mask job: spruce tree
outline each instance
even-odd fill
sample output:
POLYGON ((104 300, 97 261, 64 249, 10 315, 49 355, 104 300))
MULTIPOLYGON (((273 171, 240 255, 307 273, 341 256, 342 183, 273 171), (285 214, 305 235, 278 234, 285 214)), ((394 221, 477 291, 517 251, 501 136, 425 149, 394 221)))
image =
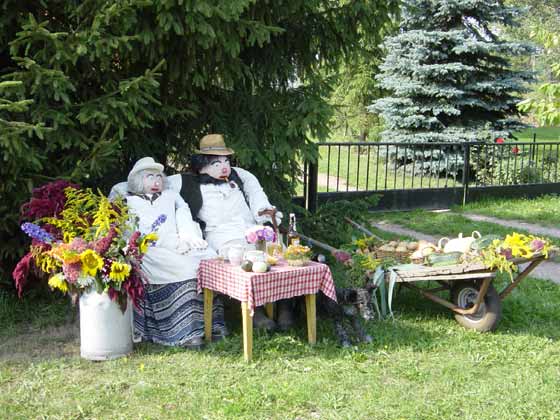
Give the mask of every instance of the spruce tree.
POLYGON ((336 69, 364 42, 375 44, 381 40, 381 29, 398 7, 398 0, 369 0, 347 1, 306 0, 264 1, 247 0, 85 1, 35 1, 5 0, 0 5, 0 82, 18 82, 18 87, 0 86, 0 179, 0 209, 3 216, 0 220, 0 278, 8 278, 16 258, 22 255, 25 238, 18 225, 19 206, 28 199, 32 189, 56 178, 63 178, 105 190, 125 177, 136 159, 150 155, 165 164, 167 172, 182 171, 202 135, 212 132, 225 133, 227 144, 236 150, 237 163, 256 174, 277 203, 294 191, 289 175, 298 172, 299 162, 316 154, 309 137, 326 138, 332 107, 326 100, 330 87, 323 76, 323 69, 336 69))
MULTIPOLYGON (((369 109, 382 114, 387 128, 382 134, 383 141, 411 143, 491 141, 499 137, 508 137, 514 131, 523 127, 516 106, 520 99, 519 94, 525 92, 524 83, 532 79, 530 72, 512 70, 508 57, 529 54, 533 48, 528 44, 501 40, 498 35, 501 25, 512 25, 519 14, 518 9, 505 6, 501 0, 405 0, 400 34, 386 39, 385 45, 388 53, 381 67, 382 71, 378 77, 382 87, 390 91, 392 95, 376 101, 369 109)), ((427 154, 417 152, 414 159, 425 161, 417 167, 435 174, 449 165, 426 164, 427 154)), ((455 176, 462 165, 462 157, 454 156, 451 171, 455 176)), ((433 157, 434 161, 444 156, 436 153, 433 157)), ((446 153, 453 153, 453 148, 447 148, 446 153)))

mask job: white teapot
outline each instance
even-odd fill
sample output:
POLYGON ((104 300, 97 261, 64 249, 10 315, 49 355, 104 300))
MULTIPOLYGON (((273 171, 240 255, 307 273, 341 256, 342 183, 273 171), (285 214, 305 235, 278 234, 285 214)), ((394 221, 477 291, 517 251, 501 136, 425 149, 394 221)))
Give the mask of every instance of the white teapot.
POLYGON ((477 239, 481 237, 481 234, 477 231, 473 231, 471 236, 463 237, 463 233, 459 233, 457 238, 450 239, 446 237, 441 238, 438 243, 438 248, 443 249, 443 253, 458 252, 465 253, 469 251, 472 243, 477 239), (444 241, 446 242, 444 246, 444 241))

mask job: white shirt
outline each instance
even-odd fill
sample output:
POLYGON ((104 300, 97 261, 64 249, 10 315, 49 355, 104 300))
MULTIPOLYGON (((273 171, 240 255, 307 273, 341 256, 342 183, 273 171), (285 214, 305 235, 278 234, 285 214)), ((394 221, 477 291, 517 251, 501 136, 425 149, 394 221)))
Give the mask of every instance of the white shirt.
POLYGON ((270 216, 258 216, 259 212, 266 209, 273 208, 256 177, 246 170, 239 168, 233 168, 237 173, 243 182, 243 187, 247 198, 247 202, 241 190, 234 182, 218 184, 201 184, 201 191, 203 204, 198 214, 199 219, 206 223, 205 231, 206 239, 211 247, 223 253, 223 248, 233 243, 245 243, 245 231, 251 227, 271 220, 270 216))

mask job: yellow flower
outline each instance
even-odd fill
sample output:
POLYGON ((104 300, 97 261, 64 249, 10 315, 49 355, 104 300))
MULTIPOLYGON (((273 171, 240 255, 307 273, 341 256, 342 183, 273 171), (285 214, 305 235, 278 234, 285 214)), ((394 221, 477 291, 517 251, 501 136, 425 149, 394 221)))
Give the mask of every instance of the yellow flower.
POLYGON ((284 257, 287 258, 297 259, 298 258, 306 258, 310 256, 310 251, 311 251, 309 247, 300 245, 290 245, 286 250, 284 253, 284 257))
POLYGON ((515 232, 510 235, 507 235, 504 241, 504 247, 510 249, 513 257, 517 257, 530 258, 534 255, 530 248, 530 238, 525 235, 523 235, 515 232))
POLYGON ((88 249, 80 254, 80 259, 82 263, 82 268, 83 272, 87 275, 94 276, 98 273, 96 272, 103 267, 103 260, 95 251, 88 249))
POLYGON ((142 254, 146 253, 147 250, 151 243, 157 241, 158 237, 157 233, 152 232, 152 233, 147 234, 142 240, 139 246, 139 249, 142 254))
POLYGON ((110 278, 120 283, 124 281, 129 275, 131 270, 131 266, 129 264, 117 262, 118 261, 113 261, 111 265, 111 270, 109 274, 110 278))
POLYGON ((48 281, 49 286, 54 289, 58 289, 64 293, 68 291, 68 287, 66 282, 62 274, 63 273, 58 273, 50 278, 48 281))

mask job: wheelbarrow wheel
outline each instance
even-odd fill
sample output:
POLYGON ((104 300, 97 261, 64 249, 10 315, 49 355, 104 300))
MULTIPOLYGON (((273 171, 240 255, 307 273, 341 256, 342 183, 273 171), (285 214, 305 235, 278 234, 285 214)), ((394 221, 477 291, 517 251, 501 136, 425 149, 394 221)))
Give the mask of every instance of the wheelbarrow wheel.
MULTIPOLYGON (((455 313, 455 318, 458 323, 467 328, 483 332, 491 331, 495 329, 501 317, 501 302, 498 293, 492 284, 490 284, 478 311, 474 314, 470 315, 464 315, 455 313)), ((453 284, 451 291, 452 301, 458 306, 466 309, 472 307, 476 301, 482 281, 458 281, 453 284)))

